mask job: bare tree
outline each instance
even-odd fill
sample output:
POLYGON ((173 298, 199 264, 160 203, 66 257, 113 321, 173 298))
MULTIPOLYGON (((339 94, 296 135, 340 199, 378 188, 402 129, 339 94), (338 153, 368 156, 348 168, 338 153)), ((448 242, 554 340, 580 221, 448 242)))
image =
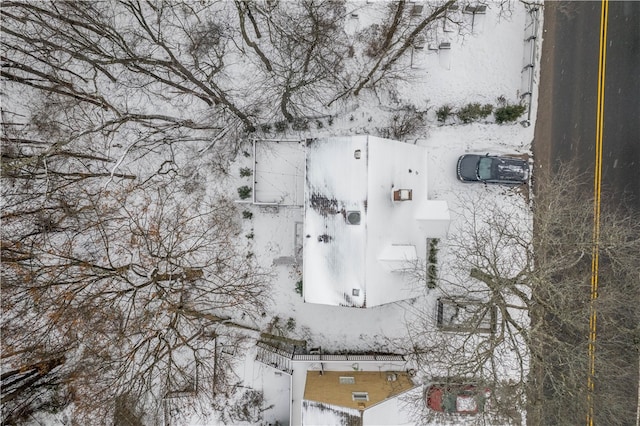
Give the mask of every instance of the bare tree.
MULTIPOLYGON (((78 101, 83 109, 96 108, 95 114, 85 112, 84 119, 107 127, 138 119, 164 121, 166 126, 209 129, 213 135, 234 117, 246 126, 252 125, 249 115, 238 107, 221 86, 222 59, 225 55, 229 37, 223 24, 224 18, 212 12, 212 18, 218 17, 220 21, 198 22, 197 15, 201 11, 191 9, 189 3, 165 3, 157 4, 133 1, 73 4, 63 3, 6 2, 3 6, 4 28, 2 77, 10 82, 78 101), (184 106, 192 103, 189 98, 198 99, 205 108, 196 106, 192 112, 200 110, 200 115, 184 116, 184 106), (150 113, 162 102, 169 114, 150 113), (146 105, 140 101, 147 98, 146 105)), ((84 125, 81 129, 103 131, 104 127, 84 125)))
POLYGON ((443 23, 447 18, 447 13, 457 0, 451 0, 439 2, 427 2, 425 12, 420 9, 418 14, 414 8, 424 6, 402 1, 388 3, 386 16, 381 23, 376 23, 360 31, 355 37, 354 43, 356 54, 350 64, 358 69, 355 73, 331 101, 330 104, 338 100, 352 95, 357 96, 366 88, 373 89, 380 89, 388 85, 393 79, 406 78, 408 66, 400 63, 413 46, 426 37, 428 31, 443 23))
POLYGON ((408 34, 403 34, 398 37, 399 28, 405 8, 405 2, 401 1, 397 2, 391 23, 385 31, 384 41, 376 55, 378 57, 369 71, 356 85, 353 93, 357 96, 362 89, 368 84, 375 84, 375 80, 380 80, 385 74, 405 53, 408 49, 412 47, 418 36, 431 24, 437 21, 445 15, 450 6, 454 4, 457 0, 450 0, 440 5, 437 5, 426 17, 413 26, 408 31, 404 29, 408 34))
POLYGON ((256 51, 267 72, 263 76, 266 96, 272 96, 279 100, 278 105, 281 116, 289 122, 324 113, 324 108, 331 98, 333 92, 344 84, 345 64, 349 49, 348 41, 344 29, 346 10, 344 3, 332 0, 306 0, 298 3, 284 2, 236 2, 243 38, 247 45, 256 51), (254 39, 250 39, 244 21, 245 15, 251 20, 254 39))
MULTIPOLYGON (((565 419, 583 420, 587 411, 586 387, 588 368, 588 347, 593 250, 593 204, 591 200, 592 180, 576 172, 572 165, 562 165, 553 177, 540 172, 534 215, 535 232, 533 241, 536 258, 535 280, 532 287, 536 309, 530 313, 533 326, 531 352, 532 356, 532 368, 529 380, 529 421, 547 423, 565 419)), ((600 286, 597 299, 592 305, 597 310, 598 326, 594 399, 596 416, 595 421, 599 423, 632 423, 635 416, 635 380, 628 372, 636 368, 638 351, 639 297, 640 270, 635 253, 640 252, 640 222, 636 214, 605 194, 601 198, 602 207, 600 219, 601 232, 597 247, 600 261, 598 270, 600 286)))
MULTIPOLYGON (((454 301, 449 311, 438 304, 419 313, 418 320, 409 324, 412 353, 428 377, 457 381, 478 381, 489 384, 494 390, 490 409, 483 422, 522 422, 526 413, 529 422, 551 424, 568 420, 579 422, 586 415, 587 353, 589 319, 593 213, 590 202, 585 202, 584 178, 568 166, 559 173, 547 179, 534 200, 533 222, 520 207, 491 204, 479 197, 462 200, 461 204, 467 208, 460 225, 442 245, 452 263, 441 268, 440 287, 441 299, 454 301), (470 302, 475 309, 465 308, 470 302), (489 329, 482 326, 493 322, 489 329)), ((601 259, 600 278, 603 283, 596 307, 602 328, 598 343, 596 366, 596 395, 598 418, 606 423, 632 417, 634 393, 629 391, 634 378, 624 378, 623 367, 631 368, 637 360, 638 340, 638 292, 631 290, 638 285, 639 269, 632 253, 640 252, 640 222, 629 212, 607 210, 602 217, 602 231, 599 245, 601 259)))
MULTIPOLYGON (((492 411, 500 414, 494 419, 498 424, 519 423, 522 416, 523 390, 511 393, 508 400, 496 398, 501 389, 526 382, 529 360, 527 346, 529 335, 529 323, 527 312, 531 303, 531 294, 525 283, 533 264, 528 249, 531 239, 531 229, 528 225, 526 212, 522 213, 515 207, 508 209, 498 206, 490 207, 481 197, 471 197, 460 202, 469 208, 468 214, 462 216, 458 225, 445 240, 440 240, 440 255, 450 260, 440 267, 438 304, 418 311, 415 319, 408 324, 410 351, 430 381, 439 382, 490 384, 494 392, 491 403, 492 411)), ((432 418, 435 414, 425 409, 418 412, 418 417, 432 418)), ((489 416, 478 421, 491 423, 493 417, 489 416)), ((422 400, 418 407, 425 407, 422 400)))
MULTIPOLYGON (((267 304, 267 275, 256 266, 244 247, 236 245, 235 206, 221 197, 203 205, 201 196, 188 202, 176 194, 184 182, 176 179, 175 146, 214 146, 219 139, 237 137, 234 127, 252 125, 248 114, 230 100, 223 85, 222 62, 229 40, 224 17, 211 13, 212 21, 201 22, 189 3, 110 2, 73 4, 62 2, 8 2, 3 4, 2 71, 3 80, 2 189, 3 367, 8 371, 29 371, 63 358, 62 365, 28 376, 6 375, 15 386, 3 399, 16 404, 5 405, 4 420, 44 404, 37 388, 56 388, 87 412, 110 411, 117 396, 126 395, 146 411, 154 412, 165 394, 188 389, 208 398, 208 407, 230 387, 229 360, 218 356, 214 347, 221 338, 233 347, 244 339, 219 325, 235 314, 254 318, 267 304)), ((226 148, 219 152, 233 156, 233 151, 226 148)))
MULTIPOLYGON (((3 1, 1 12, 3 21, 1 74, 3 81, 2 132, 2 321, 3 367, 14 386, 6 398, 16 410, 34 408, 42 398, 37 389, 54 389, 57 398, 74 401, 84 413, 101 406, 101 415, 116 407, 151 417, 168 394, 193 391, 214 403, 234 390, 234 379, 228 369, 231 358, 217 353, 220 341, 234 348, 244 344, 244 337, 226 326, 234 314, 249 319, 263 312, 267 297, 268 274, 257 267, 246 247, 238 244, 235 206, 222 196, 205 197, 196 167, 211 161, 222 175, 244 139, 260 122, 281 116, 290 121, 325 112, 332 99, 350 97, 399 75, 403 58, 414 41, 439 20, 446 19, 449 2, 430 3, 427 16, 416 20, 406 2, 390 3, 387 18, 371 39, 379 48, 360 55, 360 42, 344 32, 346 9, 344 2, 306 0, 299 3, 250 1, 220 2, 110 0, 98 2, 36 1, 3 1)), ((399 131, 413 123, 397 121, 399 131)))
MULTIPOLYGON (((220 199, 205 207, 184 204, 177 194, 160 189, 141 192, 128 188, 127 192, 109 196, 85 194, 90 207, 81 214, 66 218, 53 228, 3 246, 3 302, 7 315, 3 317, 3 347, 10 348, 16 368, 64 344, 68 358, 75 358, 75 367, 71 374, 74 392, 83 396, 77 407, 95 415, 95 404, 107 409, 113 406, 105 403, 123 394, 135 399, 145 411, 157 412, 157 405, 169 392, 190 391, 205 395, 212 401, 229 385, 217 371, 226 366, 217 358, 213 345, 221 335, 235 345, 238 338, 218 325, 231 318, 258 318, 268 300, 268 277, 236 242, 238 228, 233 224, 239 215, 233 203, 220 199), (31 351, 35 344, 43 349, 40 354, 31 351)), ((10 236, 3 236, 3 241, 11 242, 10 236)))
MULTIPOLYGON (((153 121, 164 141, 220 137, 230 127, 240 127, 246 131, 254 131, 259 123, 281 117, 290 122, 324 114, 334 101, 359 95, 364 89, 393 88, 393 80, 407 75, 408 65, 402 60, 419 40, 427 37, 446 21, 462 29, 462 20, 452 18, 455 0, 426 3, 425 10, 415 14, 416 5, 401 1, 388 3, 386 18, 354 35, 345 33, 348 13, 345 3, 332 0, 306 0, 299 3, 248 1, 202 3, 176 0, 161 2, 113 1, 83 3, 12 1, 3 3, 4 32, 2 76, 11 86, 48 94, 54 104, 73 102, 77 104, 74 120, 82 120, 82 127, 73 122, 74 137, 111 131, 126 123, 137 130, 153 121)), ((67 136, 55 144, 55 149, 70 142, 67 136)))

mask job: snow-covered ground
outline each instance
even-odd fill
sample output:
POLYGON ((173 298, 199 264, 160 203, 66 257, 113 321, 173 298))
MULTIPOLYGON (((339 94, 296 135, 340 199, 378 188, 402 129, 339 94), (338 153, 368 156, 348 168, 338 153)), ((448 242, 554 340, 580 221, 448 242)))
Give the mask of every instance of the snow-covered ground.
MULTIPOLYGON (((510 103, 519 103, 521 94, 528 91, 529 71, 523 68, 530 62, 531 42, 525 40, 532 30, 532 24, 524 4, 513 1, 509 13, 501 13, 496 3, 491 3, 485 15, 476 15, 473 28, 462 34, 441 31, 436 35, 439 42, 451 42, 451 50, 432 51, 427 48, 414 52, 412 80, 398 82, 397 101, 430 108, 428 125, 421 129, 416 138, 406 142, 426 147, 428 155, 427 176, 430 199, 447 200, 452 214, 452 227, 464 212, 461 201, 470 195, 481 194, 490 203, 515 205, 526 211, 529 202, 522 193, 514 189, 462 183, 456 179, 455 168, 457 157, 466 153, 518 154, 530 156, 534 125, 526 126, 519 123, 501 125, 491 122, 464 124, 451 121, 443 125, 435 120, 435 109, 446 104, 459 107, 471 102, 496 104, 500 96, 510 103)), ((309 347, 321 347, 327 351, 347 350, 352 351, 391 350, 391 342, 406 336, 406 323, 411 321, 414 309, 435 304, 435 292, 427 293, 421 298, 365 309, 338 307, 303 303, 301 295, 296 292, 296 284, 301 278, 301 266, 277 265, 272 316, 278 316, 283 322, 292 317, 295 325, 289 328, 287 335, 294 338, 306 339, 309 347)), ((293 378, 254 361, 252 354, 247 354, 246 361, 237 373, 247 385, 264 391, 266 406, 274 406, 264 412, 265 423, 300 424, 300 404, 304 383, 295 379, 305 364, 295 365, 293 378)), ((303 208, 294 204, 277 209, 245 205, 254 215, 245 224, 247 232, 253 231, 253 251, 265 266, 270 266, 277 257, 294 257, 296 224, 303 222, 303 208)), ((293 139, 300 138, 375 133, 376 125, 389 120, 388 108, 378 99, 363 100, 350 114, 337 114, 333 125, 302 133, 292 132, 286 136, 293 139)), ((364 26, 370 16, 361 9, 350 24, 364 26)), ((235 166, 238 170, 244 167, 253 167, 253 158, 241 157, 235 166)), ((298 167, 283 161, 283 177, 298 167)), ((248 184, 251 178, 238 178, 237 185, 248 184)), ((536 108, 534 86, 532 112, 536 108)), ((534 67, 534 83, 539 71, 534 67)))
MULTIPOLYGON (((461 183, 455 177, 456 158, 465 153, 519 154, 531 157, 537 89, 528 85, 537 81, 538 67, 530 68, 533 46, 541 41, 541 23, 534 25, 524 3, 514 0, 504 3, 496 0, 488 2, 486 13, 471 15, 459 11, 457 17, 463 21, 462 31, 451 32, 440 25, 428 35, 431 42, 410 54, 404 64, 410 70, 405 79, 397 81, 393 96, 361 92, 356 104, 335 103, 331 121, 321 117, 322 126, 310 123, 312 129, 303 131, 290 130, 275 137, 292 141, 323 137, 368 134, 383 136, 381 129, 388 128, 394 114, 407 104, 427 112, 427 124, 416 131, 407 142, 426 148, 428 199, 448 201, 452 231, 465 212, 463 201, 476 194, 485 197, 487 203, 516 206, 526 212, 529 202, 520 190, 461 183), (529 119, 529 127, 518 123, 499 125, 491 119, 465 125, 452 118, 443 123, 436 121, 436 110, 446 104, 458 109, 471 102, 496 105, 503 101, 512 104, 529 101, 532 96, 531 114, 525 113, 521 120, 529 119), (532 35, 538 35, 537 40, 527 40, 532 35)), ((419 298, 363 309, 304 303, 297 285, 302 279, 301 252, 301 226, 304 220, 303 201, 304 154, 298 142, 286 142, 281 150, 270 151, 267 145, 253 145, 247 142, 243 156, 239 155, 230 170, 231 177, 223 181, 213 179, 211 160, 204 151, 192 152, 190 158, 184 160, 192 172, 188 180, 194 185, 203 185, 208 194, 221 191, 237 198, 237 188, 244 186, 254 188, 253 198, 238 201, 239 209, 246 212, 241 236, 259 262, 274 271, 272 304, 258 328, 270 323, 272 333, 307 341, 307 347, 321 347, 324 352, 396 352, 417 312, 434 308, 438 290, 427 291, 419 298), (251 204, 252 200, 261 203, 277 202, 280 206, 251 204)), ((262 391, 264 395, 263 424, 300 425, 305 373, 310 363, 294 363, 292 376, 256 361, 256 347, 240 355, 235 373, 241 386, 262 391)), ((349 1, 348 32, 354 32, 374 22, 386 5, 384 1, 349 1)), ((441 243, 440 265, 447 265, 446 238, 441 243)), ((423 371, 416 376, 416 380, 429 380, 429 371, 423 371)), ((382 405, 377 408, 382 419, 386 414, 382 405)), ((193 420, 193 424, 201 424, 201 420, 193 420)), ((177 160, 183 161, 184 151, 177 160)))

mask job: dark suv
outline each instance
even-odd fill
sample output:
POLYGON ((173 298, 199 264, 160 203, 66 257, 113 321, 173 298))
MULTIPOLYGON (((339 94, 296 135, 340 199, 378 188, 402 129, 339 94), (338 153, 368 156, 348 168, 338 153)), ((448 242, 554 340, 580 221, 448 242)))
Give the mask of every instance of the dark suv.
POLYGON ((528 162, 522 159, 516 158, 487 155, 468 154, 460 157, 457 164, 457 175, 458 179, 464 182, 479 182, 497 184, 517 185, 527 182, 529 175, 529 169, 528 162))

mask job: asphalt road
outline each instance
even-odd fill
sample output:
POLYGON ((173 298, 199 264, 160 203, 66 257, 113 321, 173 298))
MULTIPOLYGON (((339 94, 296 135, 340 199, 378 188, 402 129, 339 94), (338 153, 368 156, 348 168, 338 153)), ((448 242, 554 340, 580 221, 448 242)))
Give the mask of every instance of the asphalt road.
MULTIPOLYGON (((597 137, 598 93, 600 50, 601 1, 560 2, 545 2, 541 67, 537 119, 533 147, 536 169, 556 170, 564 163, 576 161, 579 169, 591 183, 595 174, 597 137)), ((614 209, 623 204, 640 213, 640 1, 613 1, 609 3, 605 65, 602 149, 602 211, 614 209)), ((637 351, 632 350, 619 356, 619 366, 632 377, 638 377, 637 351)), ((624 391, 634 412, 627 412, 618 424, 635 424, 635 398, 638 390, 627 387, 624 391)), ((607 292, 607 286, 616 284, 602 282, 599 293, 607 292)), ((598 339, 602 340, 602 333, 607 333, 607 328, 600 327, 598 339)), ((596 360, 595 373, 597 378, 598 364, 596 360)), ((596 409, 595 418, 598 425, 598 413, 596 409)))
MULTIPOLYGON (((544 41, 541 64, 541 79, 534 150, 537 167, 555 167, 576 159, 579 167, 591 179, 593 175, 595 154, 600 15, 601 1, 573 2, 552 2, 545 3, 544 41)), ((625 199, 635 210, 640 211, 640 1, 615 1, 609 3, 609 13, 607 37, 602 169, 602 192, 604 196, 610 195, 616 204, 625 199)))
POLYGON ((640 212, 640 2, 635 1, 611 2, 609 8, 609 19, 605 94, 603 151, 603 185, 614 194, 624 194, 632 197, 632 205, 640 212))

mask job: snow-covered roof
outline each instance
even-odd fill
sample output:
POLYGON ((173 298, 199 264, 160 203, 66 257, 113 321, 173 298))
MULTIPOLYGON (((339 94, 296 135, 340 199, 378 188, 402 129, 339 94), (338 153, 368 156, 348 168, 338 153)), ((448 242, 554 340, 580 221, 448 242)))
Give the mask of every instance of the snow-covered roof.
POLYGON ((305 400, 301 402, 302 406, 301 418, 302 420, 302 425, 340 425, 359 424, 360 412, 356 409, 331 405, 318 402, 305 400))
POLYGON ((445 202, 434 203, 427 200, 427 155, 424 147, 371 136, 359 136, 319 139, 308 142, 306 160, 303 264, 304 268, 304 302, 344 306, 369 307, 415 297, 423 290, 409 281, 409 274, 403 274, 401 270, 413 267, 417 260, 426 258, 426 238, 445 236, 448 227, 449 213, 445 202))
POLYGON ((422 386, 417 386, 402 394, 388 399, 365 410, 362 414, 362 425, 374 425, 378 426, 387 425, 399 426, 404 425, 415 425, 415 419, 412 419, 412 414, 419 409, 410 405, 407 401, 413 401, 417 400, 416 396, 410 397, 405 397, 408 395, 422 392, 422 386))

